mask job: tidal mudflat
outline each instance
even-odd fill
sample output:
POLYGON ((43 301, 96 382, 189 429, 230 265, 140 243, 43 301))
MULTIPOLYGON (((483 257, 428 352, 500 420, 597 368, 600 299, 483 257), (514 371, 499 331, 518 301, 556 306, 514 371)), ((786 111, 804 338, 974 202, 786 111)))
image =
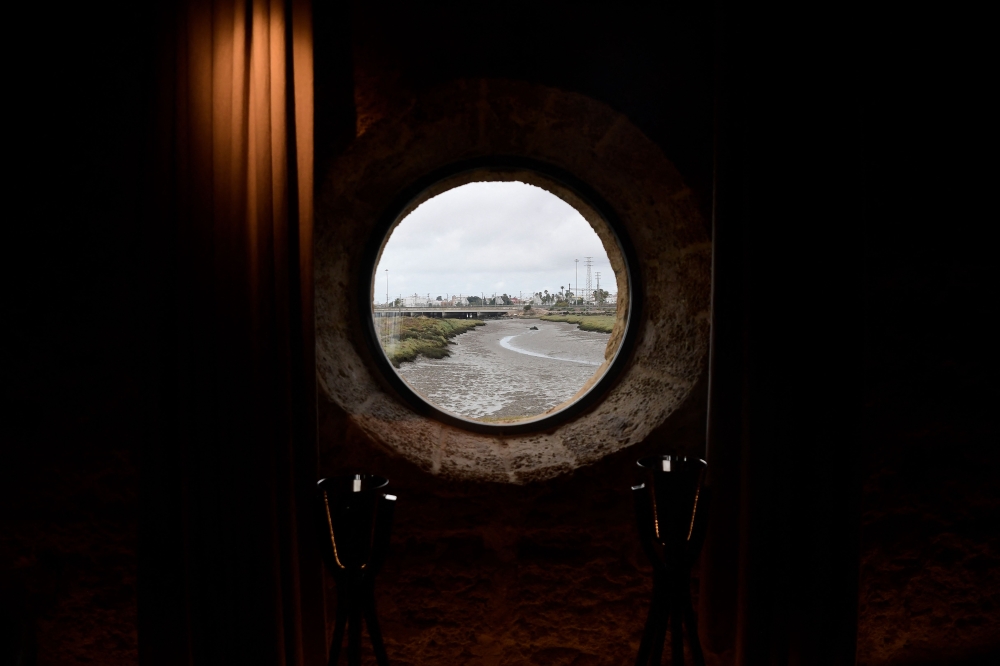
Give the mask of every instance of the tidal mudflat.
POLYGON ((467 418, 489 420, 536 416, 574 396, 602 365, 609 335, 605 333, 582 331, 573 323, 542 321, 538 319, 495 319, 451 339, 448 358, 430 359, 420 356, 415 361, 402 364, 397 373, 422 397, 442 409, 467 418))

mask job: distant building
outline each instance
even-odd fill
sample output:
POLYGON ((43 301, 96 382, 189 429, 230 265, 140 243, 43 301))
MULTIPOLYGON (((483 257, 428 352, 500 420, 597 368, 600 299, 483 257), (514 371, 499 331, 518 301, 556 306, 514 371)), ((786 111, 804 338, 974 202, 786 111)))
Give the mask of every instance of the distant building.
POLYGON ((426 296, 415 294, 401 298, 403 307, 425 307, 432 306, 432 303, 436 303, 436 301, 432 301, 426 296))

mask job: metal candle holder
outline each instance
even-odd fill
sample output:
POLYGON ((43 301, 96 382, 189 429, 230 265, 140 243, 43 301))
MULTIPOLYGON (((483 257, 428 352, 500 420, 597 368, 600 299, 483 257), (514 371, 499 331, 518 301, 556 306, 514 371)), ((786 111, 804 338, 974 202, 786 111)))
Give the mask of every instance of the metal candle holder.
POLYGON ((691 656, 696 666, 704 666, 704 657, 698 636, 697 623, 690 592, 691 569, 698 556, 704 539, 706 508, 704 481, 707 464, 699 459, 664 455, 642 458, 637 462, 645 477, 645 482, 632 487, 637 522, 641 544, 654 569, 653 596, 635 666, 660 666, 668 627, 671 631, 672 666, 682 666, 684 662, 684 637, 686 633, 691 656))
POLYGON ((317 485, 321 506, 323 536, 321 540, 324 562, 335 580, 337 591, 335 631, 329 650, 328 666, 338 664, 345 631, 348 637, 347 656, 348 666, 360 666, 362 622, 366 623, 378 666, 388 666, 388 661, 376 613, 374 593, 374 579, 384 563, 388 550, 396 497, 381 492, 388 484, 388 479, 365 473, 321 479, 317 485))

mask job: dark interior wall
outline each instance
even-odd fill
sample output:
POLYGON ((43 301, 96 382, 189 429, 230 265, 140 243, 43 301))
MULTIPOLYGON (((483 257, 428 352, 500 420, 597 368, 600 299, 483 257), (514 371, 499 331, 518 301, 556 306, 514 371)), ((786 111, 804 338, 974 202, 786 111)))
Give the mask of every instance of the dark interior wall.
MULTIPOLYGON (((994 506, 985 471, 977 482, 962 478, 962 465, 996 468, 977 425, 978 441, 952 462, 932 491, 927 477, 940 468, 927 451, 917 461, 906 443, 908 427, 928 415, 924 408, 934 402, 940 446, 953 435, 965 442, 970 405, 954 399, 955 384, 927 379, 924 352, 939 348, 939 362, 962 374, 966 387, 984 385, 968 375, 973 360, 959 361, 939 328, 918 325, 905 302, 942 281, 975 295, 984 264, 965 265, 956 275, 952 259, 938 257, 935 269, 917 279, 927 254, 927 211, 910 208, 904 222, 899 201, 914 200, 916 181, 902 164, 915 154, 905 137, 915 125, 912 110, 895 106, 898 88, 916 84, 921 66, 907 61, 920 44, 887 59, 894 29, 868 13, 871 22, 840 33, 845 17, 803 17, 797 31, 786 33, 781 12, 751 16, 735 59, 747 60, 742 123, 749 128, 745 184, 758 211, 772 205, 783 222, 755 230, 750 247, 777 260, 756 268, 758 294, 755 316, 783 318, 789 308, 796 314, 759 344, 777 354, 796 355, 808 380, 846 361, 835 387, 821 387, 808 407, 816 417, 822 410, 816 403, 835 401, 820 420, 792 417, 784 423, 809 425, 801 440, 810 442, 819 429, 849 440, 821 455, 861 456, 865 517, 859 662, 883 664, 972 657, 995 647, 993 557, 987 515, 994 506), (904 544, 951 531, 952 517, 971 532, 958 550, 924 544, 915 550, 904 544), (820 277, 830 301, 808 302, 816 294, 795 279, 807 275, 820 277), (925 512, 917 516, 905 487, 919 484, 925 512), (970 574, 983 586, 974 603, 968 600, 970 574), (864 427, 844 427, 857 413, 864 399, 864 427), (963 489, 952 500, 943 500, 949 486, 963 489), (950 582, 934 584, 926 576, 942 576, 950 582), (790 257, 773 248, 785 244, 790 257), (816 261, 829 273, 818 276, 816 261), (863 115, 871 125, 854 124, 863 115), (958 645, 948 638, 959 630, 958 645)), ((594 97, 625 113, 665 150, 710 210, 712 140, 712 17, 705 7, 581 12, 553 3, 527 12, 538 22, 488 14, 475 7, 445 6, 432 15, 422 9, 389 14, 358 5, 353 15, 355 94, 359 128, 410 103, 416 91, 453 78, 481 75, 519 78, 571 89, 594 97)), ((343 469, 372 444, 342 422, 335 406, 326 405, 326 470, 343 469), (331 424, 346 428, 339 439, 331 424)), ((587 492, 566 481, 557 499, 567 508, 583 501, 587 492)), ((602 479, 619 478, 625 456, 587 470, 602 479)), ((425 540, 449 524, 448 508, 433 504, 438 527, 422 521, 425 540)), ((627 508, 611 485, 606 531, 613 534, 610 516, 627 516, 627 508)), ((538 487, 520 497, 515 489, 503 504, 530 506, 539 501, 538 487)), ((484 519, 481 530, 503 530, 510 515, 484 519)), ((425 486, 409 496, 420 508, 435 495, 425 486)), ((469 563, 465 574, 486 581, 494 575, 469 563)), ((530 571, 538 568, 527 549, 519 564, 530 571)), ((851 485, 851 464, 846 464, 841 482, 851 485)), ((542 586, 552 594, 561 584, 554 578, 542 586)), ((579 558, 600 558, 596 547, 579 558)), ((524 612, 511 597, 511 613, 524 612)), ((426 656, 425 646, 406 645, 426 656)), ((616 627, 604 637, 614 642, 616 627)))
POLYGON ((987 62, 984 37, 973 15, 942 17, 933 30, 926 15, 917 13, 869 22, 872 63, 865 100, 866 126, 865 171, 874 196, 869 197, 864 234, 866 295, 865 458, 859 648, 875 663, 995 663, 1000 653, 1000 485, 995 481, 1000 462, 995 380, 997 366, 995 285, 997 262, 993 246, 980 241, 992 226, 992 205, 982 195, 992 189, 982 153, 984 128, 991 111, 979 82, 987 62), (892 43, 878 40, 884 34, 894 34, 892 43))
POLYGON ((12 211, 4 217, 12 233, 4 244, 2 268, 6 285, 4 375, 6 382, 0 482, 0 662, 7 664, 11 651, 21 650, 28 663, 81 663, 127 664, 136 662, 136 551, 139 447, 156 429, 156 367, 164 344, 156 328, 166 313, 160 285, 161 257, 151 230, 143 222, 143 179, 147 160, 149 95, 153 82, 151 16, 144 5, 65 5, 56 11, 13 9, 10 18, 25 49, 9 67, 8 131, 5 143, 17 159, 7 182, 12 211))
MULTIPOLYGON (((334 474, 360 468, 387 475, 399 499, 393 557, 378 582, 378 601, 390 655, 400 664, 514 663, 539 664, 618 664, 632 660, 642 630, 651 574, 634 534, 629 486, 635 482, 634 461, 638 455, 669 449, 684 454, 703 455, 706 384, 704 379, 686 404, 655 434, 652 442, 565 477, 525 486, 447 481, 425 473, 368 439, 337 406, 321 398, 321 474, 334 474)), ((502 12, 470 3, 442 3, 431 7, 401 7, 390 13, 365 3, 355 3, 349 16, 352 27, 353 90, 359 131, 376 119, 391 118, 409 108, 417 94, 457 78, 482 77, 522 80, 586 94, 628 115, 647 134, 673 151, 668 154, 696 192, 706 220, 710 219, 712 116, 710 15, 703 9, 681 11, 647 7, 634 11, 612 12, 563 3, 517 4, 502 12)), ((328 602, 336 603, 332 586, 328 602)))
MULTIPOLYGON (((156 411, 161 323, 170 317, 162 293, 162 238, 143 224, 141 166, 146 158, 153 19, 140 7, 99 6, 24 20, 23 25, 45 25, 45 56, 12 74, 18 97, 15 145, 21 158, 15 187, 24 202, 4 266, 13 303, 5 361, 11 396, 4 428, 3 490, 0 496, 0 561, 5 629, 42 663, 135 663, 137 450, 166 416, 156 411)), ((859 661, 868 664, 958 663, 992 653, 1000 646, 1000 552, 997 541, 996 426, 992 372, 997 366, 990 318, 995 261, 975 220, 989 219, 974 202, 988 184, 975 152, 985 120, 983 80, 975 72, 983 40, 900 40, 899 33, 926 34, 913 27, 879 22, 861 39, 872 62, 855 102, 866 119, 858 166, 844 175, 844 188, 869 189, 854 240, 863 247, 864 307, 849 324, 864 334, 862 377, 865 415, 861 451, 864 473, 859 661)), ((325 471, 360 466, 387 471, 401 495, 396 554, 378 588, 390 645, 418 647, 412 663, 448 663, 449 646, 466 645, 468 663, 509 655, 538 663, 589 663, 628 654, 620 644, 608 651, 600 639, 634 640, 643 611, 645 564, 635 551, 622 494, 636 450, 550 484, 525 488, 445 485, 419 474, 366 440, 329 404, 321 407, 325 471)), ((335 65, 325 99, 335 106, 330 126, 353 128, 356 117, 343 102, 357 99, 358 113, 389 113, 418 90, 458 76, 496 76, 530 80, 591 95, 624 113, 661 146, 711 211, 712 15, 704 6, 583 11, 561 2, 485 11, 468 2, 389 11, 360 2, 350 11, 331 2, 323 9, 338 40, 350 33, 352 49, 324 51, 335 65)), ((668 441, 695 448, 700 439, 702 394, 664 426, 668 441)), ((334 150, 350 137, 320 125, 334 150)), ((967 18, 944 22, 968 29, 967 18)))
POLYGON ((350 14, 357 102, 359 115, 390 113, 385 107, 407 106, 416 92, 457 78, 505 78, 526 81, 583 94, 605 103, 625 115, 663 149, 697 193, 709 220, 712 164, 712 10, 708 3, 638 3, 605 7, 560 1, 543 3, 517 2, 506 4, 501 12, 488 5, 450 1, 430 6, 398 6, 389 11, 372 3, 353 3, 350 14))
MULTIPOLYGON (((653 442, 554 481, 523 486, 446 481, 426 474, 368 439, 337 406, 321 398, 321 474, 363 469, 388 475, 399 498, 393 556, 378 584, 378 601, 390 654, 400 664, 513 663, 549 664, 624 663, 631 659, 642 629, 651 573, 632 530, 630 486, 634 481, 634 457, 668 448, 679 453, 702 455, 706 386, 704 379, 685 406, 658 431, 653 442)), ((453 79, 479 77, 522 80, 586 94, 628 115, 642 130, 678 155, 669 155, 696 191, 705 219, 710 219, 712 68, 710 18, 704 10, 683 12, 646 8, 629 13, 584 9, 565 3, 524 4, 499 13, 480 5, 451 2, 428 7, 402 7, 390 12, 358 2, 346 16, 352 24, 353 89, 358 129, 408 109, 417 94, 453 79), (651 28, 669 21, 670 29, 651 28)), ((353 133, 332 108, 327 118, 353 133)), ((339 29, 332 16, 329 30, 339 29)), ((336 603, 332 586, 328 602, 336 603)))

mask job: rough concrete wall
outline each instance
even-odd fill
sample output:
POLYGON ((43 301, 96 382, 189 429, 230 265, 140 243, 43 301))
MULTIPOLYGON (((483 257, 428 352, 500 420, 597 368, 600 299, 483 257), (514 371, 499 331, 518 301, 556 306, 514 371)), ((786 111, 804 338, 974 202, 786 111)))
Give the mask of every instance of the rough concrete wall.
POLYGON ((710 246, 693 197, 663 153, 623 116, 584 96, 520 82, 478 80, 455 82, 415 100, 407 108, 364 125, 362 135, 333 166, 322 184, 317 213, 316 266, 318 373, 324 393, 346 411, 362 430, 431 473, 449 477, 519 483, 550 478, 640 442, 684 401, 700 374, 707 350, 710 267, 710 246), (385 207, 405 188, 427 174, 454 162, 488 155, 511 155, 539 160, 564 169, 594 188, 616 213, 637 252, 642 318, 629 324, 639 327, 633 356, 614 388, 592 409, 562 426, 535 434, 503 437, 472 433, 419 416, 384 387, 358 325, 369 315, 353 297, 360 281, 371 280, 359 257, 385 207))

